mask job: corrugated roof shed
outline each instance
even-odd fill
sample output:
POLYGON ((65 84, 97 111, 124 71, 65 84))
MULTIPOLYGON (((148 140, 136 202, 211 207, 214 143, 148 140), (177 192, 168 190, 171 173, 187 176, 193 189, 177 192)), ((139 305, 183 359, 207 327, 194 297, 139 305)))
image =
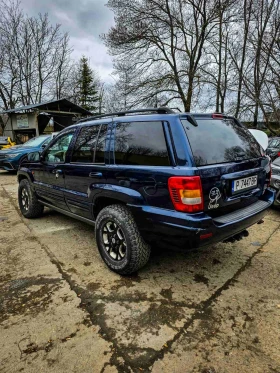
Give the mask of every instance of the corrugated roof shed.
POLYGON ((2 112, 2 114, 9 113, 13 113, 20 112, 28 110, 37 109, 46 110, 51 110, 67 112, 72 113, 70 112, 79 113, 83 115, 91 115, 93 114, 89 111, 73 103, 67 99, 61 99, 59 100, 49 101, 36 104, 28 105, 8 110, 2 112))

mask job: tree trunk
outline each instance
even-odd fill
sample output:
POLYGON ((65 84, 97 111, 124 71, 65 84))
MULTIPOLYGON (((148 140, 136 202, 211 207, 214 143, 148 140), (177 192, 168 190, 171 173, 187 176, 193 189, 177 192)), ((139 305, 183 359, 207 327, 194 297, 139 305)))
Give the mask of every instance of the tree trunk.
POLYGON ((220 110, 220 105, 221 89, 221 85, 222 65, 222 30, 223 18, 223 14, 219 9, 219 50, 218 55, 219 53, 218 66, 218 79, 217 83, 216 100, 216 112, 219 112, 220 110))
POLYGON ((256 104, 254 112, 254 117, 253 124, 254 128, 258 128, 258 118, 259 106, 256 102, 256 104))
POLYGON ((185 98, 183 98, 183 102, 185 110, 185 112, 190 112, 191 110, 192 97, 193 91, 193 80, 192 77, 189 81, 189 85, 188 87, 186 100, 185 98))

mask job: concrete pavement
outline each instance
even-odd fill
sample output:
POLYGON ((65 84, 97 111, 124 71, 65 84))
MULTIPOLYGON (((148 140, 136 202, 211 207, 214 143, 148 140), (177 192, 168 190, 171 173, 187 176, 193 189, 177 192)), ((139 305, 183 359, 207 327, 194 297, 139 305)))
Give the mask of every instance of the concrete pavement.
POLYGON ((280 268, 280 211, 271 209, 263 224, 250 227, 250 236, 237 243, 222 243, 206 249, 185 253, 153 248, 151 260, 147 266, 136 275, 129 277, 121 277, 109 271, 99 256, 94 239, 94 232, 92 227, 47 209, 41 219, 26 220, 18 213, 16 177, 0 170, 0 372, 178 372, 191 373, 280 372, 279 332, 280 310, 279 276, 280 268))

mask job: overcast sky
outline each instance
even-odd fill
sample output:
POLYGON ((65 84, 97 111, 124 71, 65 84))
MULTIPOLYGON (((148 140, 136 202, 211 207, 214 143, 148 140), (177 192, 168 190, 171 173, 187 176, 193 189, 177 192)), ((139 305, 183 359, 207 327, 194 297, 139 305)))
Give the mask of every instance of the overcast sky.
POLYGON ((39 13, 48 13, 50 21, 54 24, 58 23, 62 25, 63 31, 67 31, 70 36, 70 42, 73 48, 73 58, 77 60, 83 55, 90 58, 91 65, 99 74, 102 79, 108 82, 113 81, 110 75, 112 72, 112 62, 111 58, 108 54, 106 48, 100 39, 99 35, 107 32, 114 22, 113 14, 105 5, 108 0, 21 0, 21 5, 23 9, 28 15, 33 16, 39 13))

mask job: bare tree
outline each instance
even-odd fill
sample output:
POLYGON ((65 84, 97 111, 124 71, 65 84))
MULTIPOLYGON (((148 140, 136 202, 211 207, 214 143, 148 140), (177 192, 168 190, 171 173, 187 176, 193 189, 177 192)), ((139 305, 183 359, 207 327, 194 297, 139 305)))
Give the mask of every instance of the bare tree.
POLYGON ((253 14, 254 2, 256 0, 242 0, 237 3, 237 8, 240 13, 240 17, 238 22, 235 25, 234 23, 229 42, 227 51, 235 69, 235 73, 233 73, 233 77, 235 82, 235 88, 232 89, 236 92, 236 96, 233 101, 233 106, 232 111, 237 118, 241 112, 241 109, 245 106, 247 109, 247 101, 244 96, 244 83, 243 81, 248 72, 248 64, 247 64, 249 56, 248 53, 250 49, 249 44, 249 36, 251 31, 251 27, 253 14), (241 105, 241 101, 243 101, 243 105, 241 105))
POLYGON ((162 95, 166 97, 165 104, 176 100, 181 103, 186 111, 190 111, 194 93, 199 85, 200 70, 203 64, 203 53, 205 45, 211 38, 219 20, 219 6, 225 7, 229 2, 224 0, 145 0, 134 2, 127 0, 110 0, 108 5, 115 13, 116 26, 112 28, 104 38, 105 42, 115 59, 116 69, 129 61, 131 69, 134 73, 134 78, 129 81, 128 93, 137 97, 135 101, 139 103, 145 103, 153 98, 162 95))
POLYGON ((0 96, 2 103, 2 107, 6 109, 13 108, 17 104, 18 100, 16 91, 20 80, 19 73, 19 68, 14 59, 13 49, 14 37, 19 31, 21 23, 23 19, 23 15, 19 7, 19 2, 15 2, 8 5, 3 0, 0 3, 1 10, 0 17, 0 47, 1 51, 0 60, 0 96))
POLYGON ((116 24, 103 38, 114 59, 115 72, 119 77, 114 89, 110 88, 111 106, 118 106, 122 108, 138 107, 142 105, 158 106, 163 105, 181 106, 186 111, 190 111, 193 107, 231 113, 242 119, 253 120, 255 127, 261 118, 266 118, 268 127, 269 113, 273 113, 273 118, 280 117, 279 101, 280 97, 280 56, 279 52, 280 28, 279 0, 140 0, 136 1, 124 0, 109 0, 108 5, 115 14, 116 24))
POLYGON ((218 17, 217 26, 212 36, 212 38, 205 48, 203 57, 207 63, 204 64, 201 69, 203 73, 199 83, 210 85, 210 96, 213 107, 215 107, 216 112, 224 112, 226 109, 226 102, 227 96, 230 92, 233 84, 234 66, 233 62, 228 53, 230 36, 233 32, 234 26, 239 20, 238 9, 236 6, 236 1, 224 3, 220 1, 217 9, 218 17))
POLYGON ((0 0, 1 11, 0 20, 0 44, 1 48, 0 67, 0 94, 2 105, 5 109, 12 108, 17 104, 26 105, 51 99, 60 98, 66 85, 71 69, 71 62, 70 58, 71 50, 69 46, 69 39, 68 35, 61 32, 60 25, 51 26, 47 13, 44 15, 39 14, 38 17, 29 17, 24 15, 20 8, 20 3, 16 1, 0 0))
POLYGON ((278 0, 259 0, 254 3, 254 7, 252 11, 252 17, 253 21, 249 35, 249 58, 248 65, 250 69, 246 74, 243 74, 243 81, 246 93, 254 103, 254 109, 253 113, 254 123, 256 127, 260 108, 264 114, 265 112, 264 101, 263 103, 262 94, 269 71, 269 64, 277 37, 279 37, 280 25, 279 2, 278 0))
MULTIPOLYGON (((269 69, 264 85, 265 87, 263 95, 263 107, 265 108, 266 112, 265 118, 268 126, 272 133, 279 136, 279 130, 277 131, 269 125, 270 121, 280 124, 280 32, 279 36, 276 38, 274 47, 269 62, 269 69)), ((266 53, 269 53, 269 50, 265 50, 266 53)))

